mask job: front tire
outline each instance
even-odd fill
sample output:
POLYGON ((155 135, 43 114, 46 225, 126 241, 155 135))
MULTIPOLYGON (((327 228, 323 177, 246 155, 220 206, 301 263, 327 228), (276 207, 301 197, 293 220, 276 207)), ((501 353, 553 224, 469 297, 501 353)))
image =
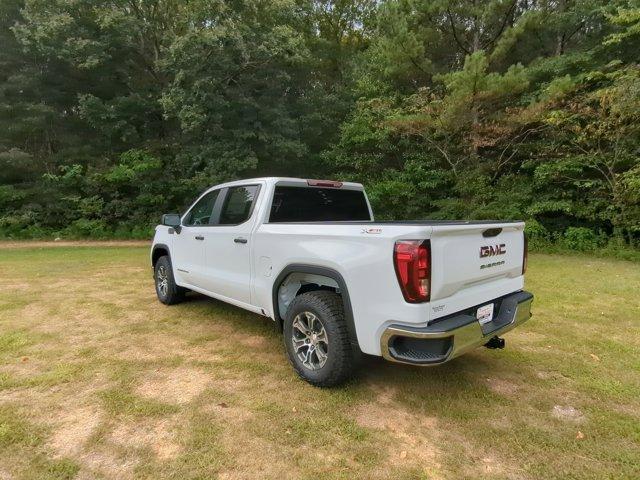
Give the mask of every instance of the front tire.
POLYGON ((181 302, 184 298, 185 290, 177 285, 174 278, 170 257, 166 255, 159 258, 155 264, 154 269, 154 277, 157 296, 160 302, 167 305, 172 305, 181 302))
POLYGON ((342 383, 351 376, 354 368, 353 352, 345 319, 342 298, 332 291, 314 291, 299 295, 291 302, 284 320, 284 341, 289 360, 298 375, 310 384, 321 387, 329 387, 342 383))

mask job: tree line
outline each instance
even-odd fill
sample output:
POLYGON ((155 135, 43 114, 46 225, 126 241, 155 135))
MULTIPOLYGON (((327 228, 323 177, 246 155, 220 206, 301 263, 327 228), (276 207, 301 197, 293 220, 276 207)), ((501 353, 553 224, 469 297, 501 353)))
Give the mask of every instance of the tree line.
POLYGON ((379 219, 431 218, 438 219, 525 218, 531 238, 539 242, 562 242, 573 248, 586 249, 612 244, 637 245, 640 240, 640 6, 639 0, 1 0, 0 5, 0 235, 7 237, 93 236, 147 237, 163 212, 182 210, 205 187, 227 180, 266 175, 332 178, 364 182, 379 219))

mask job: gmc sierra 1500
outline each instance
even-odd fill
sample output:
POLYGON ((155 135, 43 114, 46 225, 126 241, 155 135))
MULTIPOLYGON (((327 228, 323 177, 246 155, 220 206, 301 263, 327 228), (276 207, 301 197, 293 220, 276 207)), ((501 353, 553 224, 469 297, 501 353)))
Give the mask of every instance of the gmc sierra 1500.
POLYGON ((260 178, 220 184, 205 191, 184 215, 166 214, 156 229, 151 255, 157 295, 162 304, 177 304, 189 289, 274 319, 276 328, 284 334, 285 347, 292 366, 301 377, 317 386, 332 386, 346 379, 353 370, 354 360, 361 352, 398 362, 420 365, 439 365, 477 346, 503 348, 502 334, 529 319, 533 295, 523 290, 527 256, 524 222, 468 221, 417 221, 375 222, 363 185, 355 183, 285 178, 260 178))

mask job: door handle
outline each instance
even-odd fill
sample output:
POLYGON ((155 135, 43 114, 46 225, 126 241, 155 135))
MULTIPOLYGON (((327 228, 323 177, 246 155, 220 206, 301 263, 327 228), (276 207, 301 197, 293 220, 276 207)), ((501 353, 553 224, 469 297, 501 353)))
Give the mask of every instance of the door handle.
POLYGON ((204 236, 198 236, 200 235, 194 237, 196 238, 194 239, 199 240, 204 240, 204 236))
POLYGON ((235 238, 234 241, 236 243, 246 244, 248 242, 247 239, 239 237, 237 238, 235 238))

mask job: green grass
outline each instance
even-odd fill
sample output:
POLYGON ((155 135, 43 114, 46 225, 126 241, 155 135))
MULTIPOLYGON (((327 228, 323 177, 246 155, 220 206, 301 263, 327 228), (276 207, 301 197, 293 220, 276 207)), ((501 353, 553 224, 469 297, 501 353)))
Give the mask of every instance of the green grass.
POLYGON ((526 287, 536 295, 533 320, 506 335, 507 348, 499 352, 480 349, 437 368, 423 369, 389 364, 379 359, 366 359, 356 379, 339 389, 318 390, 297 379, 284 356, 281 338, 267 319, 197 295, 180 305, 166 308, 155 300, 146 247, 59 247, 0 249, 0 478, 215 478, 394 478, 589 479, 640 478, 640 268, 637 263, 584 256, 531 255, 526 287))
POLYGON ((174 405, 152 400, 141 398, 126 389, 116 388, 101 393, 101 397, 105 410, 110 414, 114 416, 121 415, 129 415, 147 417, 168 415, 175 412, 179 409, 174 405))
POLYGON ((23 477, 27 479, 49 479, 64 480, 74 478, 81 468, 72 460, 65 458, 48 458, 43 447, 44 430, 40 427, 31 424, 22 418, 23 416, 19 410, 12 407, 0 406, 0 458, 7 459, 0 464, 0 472, 3 472, 2 468, 10 465, 19 466, 23 477))

